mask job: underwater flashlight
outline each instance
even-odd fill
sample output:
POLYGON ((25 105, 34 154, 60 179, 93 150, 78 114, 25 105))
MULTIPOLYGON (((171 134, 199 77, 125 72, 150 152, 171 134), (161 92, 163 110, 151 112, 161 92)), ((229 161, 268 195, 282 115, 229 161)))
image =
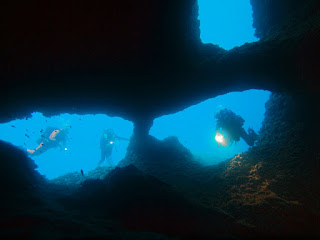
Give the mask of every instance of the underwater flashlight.
POLYGON ((67 150, 67 148, 63 149, 66 150, 67 150))
POLYGON ((223 135, 222 135, 219 133, 217 133, 215 137, 215 139, 217 142, 222 144, 224 142, 224 138, 223 135))
POLYGON ((110 141, 110 144, 113 144, 113 141, 110 141))

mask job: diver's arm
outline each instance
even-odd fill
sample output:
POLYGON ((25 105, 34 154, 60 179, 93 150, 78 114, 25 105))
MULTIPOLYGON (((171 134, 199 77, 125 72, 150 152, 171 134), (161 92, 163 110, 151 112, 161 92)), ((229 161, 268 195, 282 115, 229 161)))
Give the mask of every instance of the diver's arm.
POLYGON ((258 139, 258 135, 251 129, 249 130, 249 134, 247 134, 247 133, 242 127, 241 131, 240 136, 249 146, 253 146, 255 141, 258 139))

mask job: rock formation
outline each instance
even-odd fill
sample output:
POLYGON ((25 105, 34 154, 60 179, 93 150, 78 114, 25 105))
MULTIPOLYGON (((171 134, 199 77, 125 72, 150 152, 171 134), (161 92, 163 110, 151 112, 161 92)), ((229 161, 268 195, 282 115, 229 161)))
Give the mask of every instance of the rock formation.
POLYGON ((62 113, 101 113, 125 118, 134 122, 135 127, 128 154, 119 167, 101 179, 83 181, 81 186, 67 188, 47 181, 35 171, 32 161, 16 147, 0 142, 1 168, 0 237, 27 238, 85 238, 172 239, 177 238, 192 239, 185 234, 190 232, 196 239, 212 237, 319 237, 319 167, 319 122, 320 36, 320 5, 318 0, 252 0, 254 23, 259 41, 226 51, 213 44, 201 44, 197 2, 192 0, 121 1, 89 2, 68 1, 51 3, 27 1, 21 2, 6 1, 2 3, 1 35, 0 102, 0 123, 26 117, 36 110, 50 116, 62 113), (257 146, 217 166, 204 167, 194 162, 192 154, 173 138, 159 141, 147 135, 154 118, 178 111, 212 97, 232 91, 241 91, 254 88, 275 92, 266 106, 267 111, 257 146), (212 232, 211 220, 226 222, 225 228, 212 232), (109 208, 103 208, 103 201, 116 204, 113 215, 103 215, 109 208), (198 219, 204 228, 194 222, 190 228, 190 219, 198 219), (157 225, 155 220, 173 224, 157 225), (146 199, 146 209, 141 204, 141 199, 146 199), (137 191, 129 191, 131 182, 137 191), (136 209, 142 209, 143 215, 138 215, 136 209), (152 212, 161 218, 152 219, 152 212), (153 198, 163 194, 165 199, 153 198), (170 212, 176 214, 173 221, 170 212))

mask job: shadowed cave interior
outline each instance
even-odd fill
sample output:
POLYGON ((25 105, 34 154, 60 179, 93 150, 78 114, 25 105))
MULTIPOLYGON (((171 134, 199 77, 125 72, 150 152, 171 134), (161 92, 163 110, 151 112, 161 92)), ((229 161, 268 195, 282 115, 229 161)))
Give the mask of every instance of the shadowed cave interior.
POLYGON ((160 1, 137 1, 75 3, 71 2, 57 4, 24 2, 18 5, 9 1, 5 3, 2 19, 1 59, 5 67, 1 68, 0 109, 0 123, 28 117, 34 112, 40 112, 49 117, 62 113, 77 114, 104 114, 121 117, 134 123, 133 132, 125 156, 114 169, 100 168, 99 172, 91 173, 101 177, 94 179, 84 179, 80 185, 48 181, 36 171, 36 164, 20 149, 2 141, 0 145, 1 167, 0 237, 15 239, 200 239, 293 238, 319 237, 320 215, 319 127, 320 29, 320 3, 315 0, 251 1, 255 34, 260 40, 227 51, 214 44, 203 44, 200 39, 197 0, 160 1), (214 166, 204 166, 195 161, 193 154, 174 137, 159 140, 148 134, 155 118, 177 112, 208 99, 230 92, 258 89, 271 91, 258 140, 249 150, 214 166))

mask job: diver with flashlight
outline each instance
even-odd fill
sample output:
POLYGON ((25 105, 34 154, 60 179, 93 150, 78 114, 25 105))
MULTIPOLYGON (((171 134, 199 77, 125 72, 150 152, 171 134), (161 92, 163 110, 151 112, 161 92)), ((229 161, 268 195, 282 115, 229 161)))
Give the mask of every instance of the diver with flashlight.
POLYGON ((256 140, 258 140, 258 136, 253 129, 249 128, 248 133, 244 130, 243 125, 245 121, 242 117, 227 109, 222 109, 214 116, 217 120, 215 140, 218 142, 218 146, 227 146, 232 143, 240 141, 240 136, 249 146, 253 146, 256 140))
POLYGON ((116 140, 124 140, 129 141, 129 139, 117 136, 112 129, 108 128, 110 129, 104 129, 102 136, 100 140, 101 158, 98 164, 98 166, 102 164, 105 160, 106 159, 108 159, 110 166, 111 164, 111 157, 114 144, 116 140))

